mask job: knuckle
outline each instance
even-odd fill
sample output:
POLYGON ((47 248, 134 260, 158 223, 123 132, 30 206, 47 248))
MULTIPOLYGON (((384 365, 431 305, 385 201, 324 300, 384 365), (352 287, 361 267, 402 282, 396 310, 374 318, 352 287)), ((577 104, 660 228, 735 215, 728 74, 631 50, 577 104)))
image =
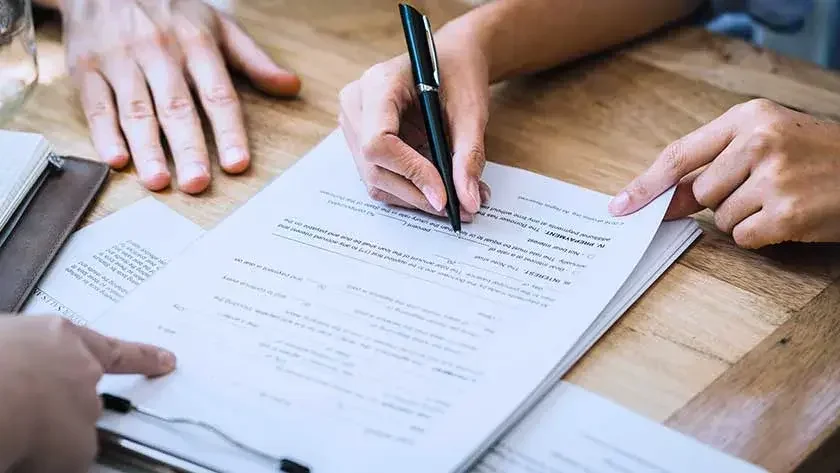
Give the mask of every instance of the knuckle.
POLYGON ((55 334, 60 335, 66 334, 72 330, 72 323, 66 319, 62 317, 58 316, 53 316, 48 319, 47 324, 47 330, 51 333, 55 334))
POLYGON ((103 119, 112 119, 112 108, 110 103, 102 99, 97 99, 87 107, 85 109, 87 119, 91 122, 103 119))
POLYGON ((413 183, 418 184, 427 180, 426 167, 417 159, 405 159, 405 163, 403 168, 404 172, 404 177, 413 183))
MULTIPOLYGON (((123 361, 124 356, 124 352, 121 347, 119 343, 112 343, 109 352, 105 361, 105 366, 111 367, 120 365, 123 361)), ((100 365, 100 371, 102 368, 100 365)))
POLYGON ((652 191, 649 190, 642 180, 637 179, 628 185, 627 192, 635 199, 642 201, 648 201, 651 197, 652 191))
POLYGON ((705 208, 711 208, 714 204, 712 197, 711 186, 706 179, 697 178, 692 185, 692 192, 696 201, 705 208))
POLYGON ((381 135, 377 135, 363 143, 360 150, 362 156, 365 160, 370 161, 374 161, 381 153, 384 143, 385 138, 381 135))
POLYGON ((776 227, 784 234, 793 237, 797 234, 798 230, 801 226, 801 215, 802 215, 800 202, 795 198, 786 198, 778 201, 773 208, 773 218, 776 223, 776 227))
POLYGON ((186 31, 183 32, 183 39, 186 44, 193 47, 206 48, 215 47, 217 43, 216 38, 211 31, 205 28, 185 28, 186 31))
POLYGON ((373 186, 369 186, 367 190, 368 190, 368 194, 370 198, 376 201, 381 202, 385 202, 388 194, 384 191, 378 188, 373 186))
POLYGON ((99 66, 99 55, 89 50, 74 52, 69 54, 68 61, 69 68, 71 72, 85 72, 98 70, 99 66))
POLYGON ((192 100, 187 97, 176 97, 178 96, 169 98, 161 109, 160 113, 163 119, 184 119, 192 116, 194 112, 194 106, 192 100))
POLYGON ((386 177, 385 178, 386 172, 382 168, 376 167, 371 167, 366 174, 366 183, 371 187, 376 188, 380 188, 384 185, 386 177))
POLYGON ((773 101, 763 98, 756 98, 744 103, 741 109, 748 114, 754 116, 761 116, 774 115, 779 111, 779 106, 773 101))
POLYGON ((132 121, 142 121, 154 119, 155 116, 153 107, 147 100, 136 99, 130 101, 122 114, 125 119, 132 121))
POLYGON ((665 148, 662 153, 662 164, 665 172, 669 178, 674 179, 678 178, 686 164, 687 158, 685 146, 683 140, 676 140, 665 148))
POLYGON ((221 85, 217 85, 205 90, 202 95, 202 98, 204 102, 211 106, 220 107, 229 107, 238 105, 239 100, 237 95, 232 88, 221 85))
POLYGON ((97 360, 91 356, 86 370, 87 378, 93 381, 94 383, 100 379, 104 376, 104 369, 101 363, 97 360))
POLYGON ((165 51, 168 47, 171 41, 169 35, 163 31, 159 29, 155 29, 153 32, 149 33, 144 42, 153 47, 165 51))
POLYGON ((790 172, 792 163, 790 156, 784 153, 776 153, 764 162, 757 172, 760 176, 762 183, 772 189, 778 189, 784 186, 790 172))
POLYGON ((466 164, 468 173, 472 175, 476 175, 480 174, 486 162, 486 158, 484 148, 478 143, 473 143, 468 151, 466 164))
POLYGON ((777 148, 781 145, 784 135, 778 124, 774 122, 768 122, 757 126, 753 129, 745 145, 745 152, 751 157, 756 158, 760 158, 766 155, 772 150, 777 148))

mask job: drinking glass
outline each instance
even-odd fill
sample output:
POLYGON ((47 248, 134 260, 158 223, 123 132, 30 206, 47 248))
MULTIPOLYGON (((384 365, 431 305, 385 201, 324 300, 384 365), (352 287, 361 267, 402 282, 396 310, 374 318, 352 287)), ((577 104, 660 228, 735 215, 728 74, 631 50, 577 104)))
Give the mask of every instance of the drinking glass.
POLYGON ((6 120, 20 107, 36 84, 38 77, 37 57, 33 24, 31 0, 0 0, 0 125, 6 120))

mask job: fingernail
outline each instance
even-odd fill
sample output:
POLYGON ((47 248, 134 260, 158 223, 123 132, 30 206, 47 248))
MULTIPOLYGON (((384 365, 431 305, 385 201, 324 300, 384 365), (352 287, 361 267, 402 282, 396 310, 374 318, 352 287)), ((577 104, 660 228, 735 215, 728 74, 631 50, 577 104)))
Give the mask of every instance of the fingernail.
POLYGON ((433 187, 429 186, 424 186, 421 190, 429 202, 432 207, 439 212, 443 210, 445 203, 442 197, 433 187))
POLYGON ((477 184, 477 180, 469 180, 468 190, 470 197, 473 201, 474 204, 472 208, 477 210, 481 207, 481 202, 478 183, 477 184))
POLYGON ((113 146, 110 150, 106 155, 106 161, 112 168, 116 169, 120 169, 124 167, 128 164, 129 160, 129 155, 123 147, 117 146, 113 146))
POLYGON ((161 349, 158 353, 158 359, 159 365, 163 370, 167 371, 171 371, 175 366, 176 360, 174 354, 166 350, 161 349))
POLYGON ((178 177, 182 188, 185 192, 199 192, 205 189, 210 179, 210 175, 209 171, 205 165, 198 163, 189 163, 184 166, 180 172, 178 177))
POLYGON ((170 175, 168 169, 164 163, 157 161, 151 161, 142 166, 138 166, 138 173, 139 171, 141 181, 144 182, 146 186, 152 190, 161 190, 169 184, 170 175))
POLYGON ((489 202, 491 198, 492 193, 490 188, 485 182, 481 182, 479 186, 479 191, 481 199, 482 204, 489 202))
POLYGON ((236 173, 244 171, 248 166, 248 153, 240 147, 236 146, 234 147, 230 147, 226 149, 221 157, 221 165, 227 172, 236 173))
POLYGON ((612 199, 608 207, 609 211, 614 215, 620 215, 627 210, 630 202, 630 198, 628 193, 626 191, 622 191, 622 192, 612 199))

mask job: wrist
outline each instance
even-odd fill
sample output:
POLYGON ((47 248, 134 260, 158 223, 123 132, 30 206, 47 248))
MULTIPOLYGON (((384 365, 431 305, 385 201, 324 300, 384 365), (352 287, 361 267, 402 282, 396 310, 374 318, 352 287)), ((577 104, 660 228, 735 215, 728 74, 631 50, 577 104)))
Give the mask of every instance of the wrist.
MULTIPOLYGON (((489 74, 491 56, 489 52, 488 30, 479 17, 473 16, 472 12, 447 22, 435 35, 435 39, 441 62, 445 63, 449 59, 463 65, 465 61, 477 66, 485 75, 489 74), (475 65, 475 60, 481 63, 475 65)), ((492 77, 488 76, 486 81, 488 85, 492 82, 492 77)))
POLYGON ((506 2, 493 2, 477 8, 445 24, 438 33, 442 43, 455 45, 470 44, 478 55, 482 58, 486 66, 489 84, 495 83, 507 77, 511 71, 519 66, 510 63, 512 58, 505 58, 497 46, 500 29, 504 24, 505 11, 501 6, 506 2))

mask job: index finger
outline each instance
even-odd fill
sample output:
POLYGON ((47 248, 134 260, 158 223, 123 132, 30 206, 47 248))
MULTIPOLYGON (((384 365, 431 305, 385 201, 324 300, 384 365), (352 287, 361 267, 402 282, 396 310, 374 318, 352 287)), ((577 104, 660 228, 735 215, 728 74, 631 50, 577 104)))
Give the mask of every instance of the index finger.
POLYGON ((142 374, 149 377, 159 376, 170 373, 175 368, 175 356, 167 350, 151 345, 124 341, 103 335, 87 328, 77 326, 76 329, 83 342, 94 357, 100 362, 104 372, 108 374, 142 374))
POLYGON ((677 183, 685 176, 714 160, 729 144, 735 137, 738 125, 737 107, 734 107, 724 114, 666 147, 653 164, 642 174, 625 187, 609 204, 610 212, 618 216, 630 214, 644 206, 677 183))
POLYGON ((403 141, 399 134, 403 114, 414 100, 409 91, 400 85, 393 83, 385 66, 380 65, 373 68, 363 76, 361 88, 361 153, 367 162, 385 169, 406 178, 419 190, 434 209, 443 210, 445 203, 445 191, 442 180, 433 164, 419 152, 403 141))

